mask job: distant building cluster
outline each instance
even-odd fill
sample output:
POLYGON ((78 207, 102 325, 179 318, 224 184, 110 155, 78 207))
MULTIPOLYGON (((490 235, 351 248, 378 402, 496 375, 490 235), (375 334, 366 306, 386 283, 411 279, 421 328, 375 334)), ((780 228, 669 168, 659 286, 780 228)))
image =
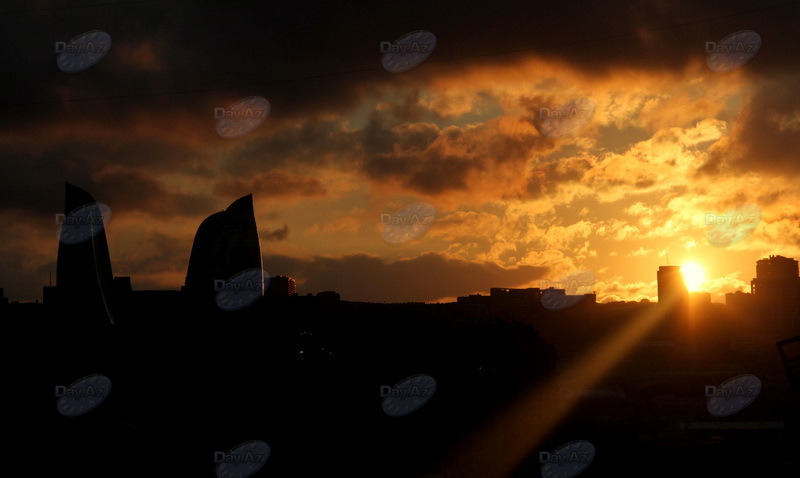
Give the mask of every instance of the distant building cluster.
MULTIPOLYGON (((770 258, 758 260, 756 267, 756 278, 751 280, 751 293, 738 292, 725 294, 726 305, 730 308, 750 317, 759 317, 760 322, 769 332, 783 334, 795 333, 800 327, 800 271, 797 260, 771 254, 770 258)), ((685 284, 680 266, 661 266, 657 272, 659 305, 667 307, 676 317, 686 318, 691 306, 710 303, 710 293, 689 293, 685 284)))
POLYGON ((458 297, 457 304, 463 312, 477 316, 487 313, 494 316, 500 313, 508 318, 513 319, 533 311, 543 313, 549 311, 554 312, 574 307, 579 308, 591 307, 596 304, 596 294, 567 295, 565 289, 556 289, 551 287, 546 289, 536 288, 490 288, 490 295, 486 296, 478 294, 458 297))

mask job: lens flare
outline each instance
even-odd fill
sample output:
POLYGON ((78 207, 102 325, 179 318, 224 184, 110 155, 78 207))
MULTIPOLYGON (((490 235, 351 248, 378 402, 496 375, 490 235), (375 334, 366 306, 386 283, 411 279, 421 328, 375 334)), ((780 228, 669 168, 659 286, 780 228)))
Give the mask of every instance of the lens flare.
POLYGON ((694 262, 686 262, 681 267, 681 271, 683 275, 688 291, 692 292, 700 290, 702 286, 707 280, 702 267, 698 264, 694 262))

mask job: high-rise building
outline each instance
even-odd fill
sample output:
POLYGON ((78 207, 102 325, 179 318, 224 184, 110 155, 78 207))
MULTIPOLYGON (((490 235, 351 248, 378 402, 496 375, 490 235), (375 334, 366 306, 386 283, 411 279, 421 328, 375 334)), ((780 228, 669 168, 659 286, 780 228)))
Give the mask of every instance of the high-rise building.
POLYGON ((676 340, 683 342, 690 340, 692 335, 689 318, 689 294, 682 271, 680 266, 660 266, 657 272, 658 304, 664 311, 667 319, 665 323, 667 334, 676 340))
POLYGON ((81 311, 79 316, 86 319, 85 324, 96 323, 107 324, 114 323, 111 294, 112 273, 109 252, 105 232, 103 209, 87 191, 66 182, 64 215, 61 223, 57 261, 56 293, 48 296, 52 305, 74 306, 80 303, 81 311))
POLYGON ((252 269, 262 269, 262 262, 260 244, 254 214, 252 194, 237 199, 225 210, 211 215, 201 223, 196 233, 190 257, 185 284, 182 290, 203 303, 213 301, 216 294, 214 281, 227 281, 236 275, 252 269))
POLYGON ((757 260, 756 271, 756 277, 751 282, 751 291, 760 311, 764 312, 762 320, 772 331, 789 334, 800 333, 800 269, 796 260, 780 256, 771 256, 767 259, 757 260))
POLYGON ((800 281, 799 272, 800 268, 797 260, 792 259, 781 256, 771 256, 767 259, 762 259, 757 261, 756 272, 756 277, 751 282, 751 292, 757 296, 766 297, 777 297, 781 296, 794 298, 798 292, 798 281, 800 281))
POLYGON ((297 295, 296 282, 293 278, 287 276, 279 275, 270 278, 269 285, 266 292, 266 295, 272 297, 289 297, 297 295))
POLYGON ((660 266, 657 272, 658 294, 658 300, 659 304, 673 306, 679 306, 688 302, 688 290, 680 266, 660 266))

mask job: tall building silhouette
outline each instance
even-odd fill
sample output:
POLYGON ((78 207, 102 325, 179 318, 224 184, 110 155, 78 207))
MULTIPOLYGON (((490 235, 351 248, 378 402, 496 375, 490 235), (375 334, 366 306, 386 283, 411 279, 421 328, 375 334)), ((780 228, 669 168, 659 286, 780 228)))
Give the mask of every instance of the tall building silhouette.
POLYGON ((657 272, 658 290, 658 300, 660 304, 666 304, 671 305, 684 303, 688 301, 688 292, 680 266, 660 266, 657 272))
POLYGON ((111 292, 112 274, 110 258, 101 210, 92 196, 85 190, 66 182, 64 220, 61 226, 57 262, 56 290, 48 296, 50 304, 73 307, 79 306, 81 320, 86 319, 83 323, 105 324, 114 323, 111 292), (78 224, 70 224, 69 218, 76 220, 78 224))
POLYGON ((689 293, 680 266, 660 266, 657 272, 658 296, 658 302, 659 306, 665 308, 669 322, 668 325, 676 339, 683 340, 688 339, 689 330, 688 325, 689 293))
POLYGON ((253 206, 252 193, 236 200, 225 210, 211 215, 201 223, 196 233, 190 257, 185 284, 182 290, 194 299, 205 303, 213 301, 216 293, 214 288, 215 280, 226 281, 235 275, 251 269, 262 269, 261 252, 253 206))
POLYGON ((751 282, 751 292, 757 296, 764 297, 787 297, 794 298, 798 293, 798 281, 800 281, 798 261, 781 256, 776 256, 770 255, 769 259, 761 259, 757 261, 756 272, 756 277, 751 282))
POLYGON ((784 257, 771 255, 768 259, 757 260, 756 271, 756 277, 751 282, 751 290, 752 296, 763 314, 763 320, 768 327, 776 332, 800 334, 800 270, 797 260, 784 257))

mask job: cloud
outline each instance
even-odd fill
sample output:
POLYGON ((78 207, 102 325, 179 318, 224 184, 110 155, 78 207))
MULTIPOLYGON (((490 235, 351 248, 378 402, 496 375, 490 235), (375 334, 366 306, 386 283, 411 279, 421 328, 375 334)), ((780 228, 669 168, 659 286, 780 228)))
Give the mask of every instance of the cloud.
POLYGON ((280 241, 285 240, 288 236, 289 229, 287 225, 285 225, 281 228, 259 234, 261 238, 269 242, 280 241))
POLYGON ((230 178, 219 181, 214 189, 216 193, 228 196, 239 196, 245 193, 252 193, 262 197, 285 196, 303 196, 307 197, 322 196, 326 195, 326 189, 318 179, 304 177, 278 169, 274 169, 267 172, 261 173, 249 178, 230 178))
POLYGON ((415 258, 387 262, 383 259, 365 254, 359 253, 335 258, 316 256, 308 259, 283 256, 270 256, 265 258, 265 267, 277 274, 289 275, 298 281, 298 288, 311 293, 327 290, 335 290, 341 294, 343 300, 383 302, 430 301, 478 292, 487 292, 492 287, 526 287, 549 270, 543 267, 523 266, 504 268, 492 263, 480 263, 451 258, 435 253, 427 253, 415 258))

